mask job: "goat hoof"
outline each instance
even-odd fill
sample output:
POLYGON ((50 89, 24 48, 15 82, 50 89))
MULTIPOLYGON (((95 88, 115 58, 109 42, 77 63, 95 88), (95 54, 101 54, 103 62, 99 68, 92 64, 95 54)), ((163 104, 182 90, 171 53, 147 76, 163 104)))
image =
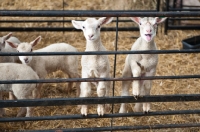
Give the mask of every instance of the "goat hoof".
POLYGON ((98 115, 99 117, 103 117, 103 115, 99 114, 98 115))
POLYGON ((84 117, 87 117, 87 114, 80 114, 84 117))
POLYGON ((81 108, 81 113, 83 116, 87 116, 87 106, 83 105, 81 108))
POLYGON ((144 114, 146 114, 150 113, 150 111, 144 111, 144 114))
POLYGON ((98 116, 103 116, 104 114, 104 107, 102 106, 98 106, 97 110, 98 116))
POLYGON ((99 113, 98 111, 98 115, 99 117, 103 116, 103 113, 99 113))

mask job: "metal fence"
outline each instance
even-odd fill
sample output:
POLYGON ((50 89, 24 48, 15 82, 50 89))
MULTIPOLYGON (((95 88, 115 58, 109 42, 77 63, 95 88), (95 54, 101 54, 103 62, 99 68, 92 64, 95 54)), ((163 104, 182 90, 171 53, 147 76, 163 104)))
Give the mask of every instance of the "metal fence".
MULTIPOLYGON (((167 21, 165 23, 165 33, 167 33, 167 30, 200 30, 200 26, 199 22, 200 18, 198 17, 189 16, 187 17, 178 16, 176 17, 169 17, 167 21), (192 22, 196 22, 197 23, 192 23, 192 22)), ((194 5, 183 5, 183 0, 172 0, 166 0, 165 11, 180 12, 196 12, 194 13, 200 12, 200 6, 194 5), (170 2, 170 1, 171 1, 171 5, 170 2)))
MULTIPOLYGON (((62 17, 64 18, 61 20, 42 20, 38 19, 32 20, 0 20, 0 23, 49 23, 47 22, 54 23, 59 23, 64 26, 60 27, 29 27, 23 28, 25 27, 1 27, 1 31, 16 31, 21 32, 42 31, 77 31, 79 32, 80 30, 75 29, 72 27, 66 27, 65 28, 64 23, 71 23, 71 20, 66 20, 64 17, 72 17, 74 13, 78 13, 82 14, 83 11, 85 15, 81 15, 80 17, 87 16, 85 17, 89 17, 91 13, 91 11, 85 10, 74 11, 64 10, 64 8, 63 6, 63 10, 57 11, 53 11, 47 10, 49 11, 39 10, 33 12, 36 12, 32 15, 31 15, 32 13, 28 11, 29 12, 22 12, 18 10, 17 12, 15 11, 8 11, 11 13, 2 12, 2 15, 8 16, 12 16, 14 17, 18 16, 25 17, 25 16, 30 17, 53 17, 62 17), (16 13, 18 14, 15 14, 16 13)), ((160 7, 160 0, 156 0, 156 8, 152 10, 137 10, 140 12, 158 12, 160 7)), ((133 26, 131 27, 120 27, 119 26, 118 31, 138 31, 138 27, 133 27, 133 26)), ((102 12, 105 17, 108 13, 106 12, 111 12, 115 14, 116 11, 108 11, 100 10, 100 12, 97 11, 97 16, 102 15, 102 12)), ((102 28, 101 31, 114 31, 116 30, 115 27, 108 27, 106 28, 102 28)), ((128 22, 132 22, 128 19, 126 20, 118 20, 118 22, 124 23, 128 22)), ((132 12, 134 10, 129 10, 129 12, 132 12)), ((118 12, 121 12, 121 10, 118 10, 118 12)), ((75 18, 78 15, 74 15, 75 18)), ((134 12, 137 12, 135 9, 134 12)), ((92 16, 94 16, 93 14, 92 16)))
MULTIPOLYGON (((120 103, 151 102, 168 102, 191 101, 200 101, 200 94, 194 94, 188 95, 183 94, 179 95, 155 95, 140 97, 136 100, 133 96, 123 97, 115 96, 107 98, 104 97, 100 98, 67 98, 45 99, 23 100, 0 100, 0 108, 11 107, 39 106, 51 106, 70 105, 93 104, 113 104, 120 103)), ((145 12, 137 11, 139 12, 127 11, 63 11, 28 11, 18 10, 12 11, 8 10, 6 11, 0 10, 0 17, 7 16, 11 17, 15 16, 25 17, 23 16, 36 17, 53 17, 100 17, 105 16, 116 17, 116 25, 118 25, 118 17, 146 16, 159 17, 180 17, 178 16, 185 17, 191 16, 194 17, 200 17, 200 12, 145 12)), ((140 112, 133 113, 115 114, 113 113, 104 115, 99 117, 97 114, 90 114, 86 117, 78 114, 74 115, 56 116, 30 117, 1 118, 0 117, 0 122, 11 122, 30 121, 53 120, 67 120, 72 119, 74 120, 79 119, 104 118, 128 117, 149 116, 171 115, 188 114, 199 114, 200 110, 179 110, 175 111, 159 111, 151 112, 147 114, 140 112)), ((0 84, 27 83, 62 83, 67 82, 100 81, 123 81, 139 79, 147 80, 164 79, 181 79, 200 78, 200 75, 186 75, 182 76, 156 76, 132 78, 89 78, 55 79, 33 80, 10 80, 0 81, 0 84)), ((114 126, 111 120, 111 127, 80 128, 59 129, 43 130, 28 130, 34 132, 39 131, 44 132, 49 131, 47 132, 63 131, 61 132, 76 131, 84 132, 101 131, 108 131, 129 130, 152 129, 174 128, 193 127, 200 127, 200 123, 174 124, 163 124, 147 126, 114 126)), ((92 55, 105 54, 109 55, 128 54, 165 54, 188 53, 200 53, 200 50, 168 50, 128 51, 117 51, 117 48, 116 51, 94 52, 83 52, 73 53, 69 52, 59 53, 27 53, 0 53, 0 56, 4 56, 9 55, 13 56, 28 55, 72 55, 92 55)), ((10 31, 20 31, 23 29, 15 29, 9 28, 9 32, 10 31)), ((110 31, 115 31, 118 35, 118 26, 110 31)), ((4 31, 8 31, 8 30, 3 27, 0 27, 0 30, 4 31)), ((23 31, 32 31, 32 29, 28 30, 23 31)), ((69 30, 64 29, 65 32, 69 30)), ((107 31, 107 29, 104 30, 107 31)), ((116 43, 117 46, 117 40, 116 43)))

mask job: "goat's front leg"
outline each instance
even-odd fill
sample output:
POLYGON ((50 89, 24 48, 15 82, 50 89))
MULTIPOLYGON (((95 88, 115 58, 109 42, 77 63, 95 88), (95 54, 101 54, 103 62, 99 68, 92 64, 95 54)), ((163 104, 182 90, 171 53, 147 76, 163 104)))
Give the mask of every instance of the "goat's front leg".
MULTIPOLYGON (((143 110, 142 107, 143 105, 144 107, 144 103, 135 103, 134 110, 136 112, 141 112, 143 110)), ((140 81, 141 84, 142 82, 140 89, 140 95, 143 96, 145 95, 144 82, 145 81, 140 81)))
MULTIPOLYGON (((152 80, 145 80, 144 83, 144 95, 150 95, 150 93, 152 85, 152 80)), ((150 104, 148 101, 147 103, 143 103, 143 112, 148 113, 150 110, 150 104)), ((151 69, 149 72, 146 72, 146 76, 155 76, 156 68, 151 69)))
MULTIPOLYGON (((131 67, 132 73, 134 78, 135 77, 141 77, 143 73, 143 69, 144 70, 141 65, 137 62, 132 62, 131 67)), ((141 92, 140 94, 140 89, 142 85, 142 82, 139 80, 134 80, 132 84, 132 92, 134 97, 137 98, 139 95, 140 97, 141 92)))
MULTIPOLYGON (((105 82, 106 84, 106 92, 105 97, 110 97, 111 95, 110 96, 111 92, 110 94, 111 86, 112 82, 111 81, 107 81, 105 82)), ((105 106, 106 112, 110 111, 111 109, 110 108, 110 104, 106 104, 105 106)), ((110 77, 110 76, 109 75, 109 77, 110 77)))
MULTIPOLYGON (((98 83, 97 89, 97 93, 98 97, 105 97, 106 93, 108 88, 106 84, 108 82, 104 82, 102 81, 98 83)), ((105 107, 104 109, 105 104, 98 104, 97 108, 97 112, 99 116, 103 116, 105 112, 105 107)))
MULTIPOLYGON (((80 97, 86 97, 90 96, 91 90, 91 86, 90 82, 81 82, 80 89, 80 97)), ((81 114, 87 116, 87 105, 81 105, 81 114)))
MULTIPOLYGON (((151 80, 145 80, 144 83, 144 95, 150 95, 151 86, 152 82, 151 80)), ((150 103, 149 102, 145 102, 144 104, 143 102, 143 111, 144 113, 148 113, 150 110, 150 103)))
MULTIPOLYGON (((132 81, 122 81, 122 87, 121 96, 129 96, 129 89, 131 82, 132 81)), ((123 70, 122 76, 123 78, 126 77, 131 77, 132 76, 131 69, 128 63, 125 63, 125 66, 123 70)), ((126 104, 127 103, 121 103, 121 104, 120 108, 119 113, 127 113, 127 109, 125 108, 127 107, 126 104)))

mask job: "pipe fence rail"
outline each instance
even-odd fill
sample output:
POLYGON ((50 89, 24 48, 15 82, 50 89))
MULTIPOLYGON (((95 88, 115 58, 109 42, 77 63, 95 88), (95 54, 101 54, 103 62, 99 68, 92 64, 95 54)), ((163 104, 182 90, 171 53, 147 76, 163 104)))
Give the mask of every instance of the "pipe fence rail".
MULTIPOLYGON (((140 97, 136 98, 132 96, 120 96, 104 97, 100 98, 96 97, 80 98, 57 98, 45 99, 47 98, 40 99, 18 100, 0 100, 0 108, 11 107, 23 107, 30 106, 34 107, 51 106, 77 105, 88 104, 113 104, 111 105, 122 103, 150 102, 185 102, 200 101, 200 94, 177 94, 175 95, 153 95, 140 97)), ((117 17, 116 23, 116 27, 106 28, 102 28, 102 30, 107 31, 116 31, 116 47, 117 45, 117 35, 118 31, 124 31, 128 31, 128 28, 122 28, 119 30, 118 25, 118 17, 130 17, 139 16, 143 17, 147 16, 158 17, 200 17, 200 12, 173 12, 169 11, 165 12, 149 11, 120 11, 116 10, 112 11, 92 11, 74 10, 76 11, 68 10, 69 11, 61 10, 52 11, 48 10, 4 10, 0 10, 0 17, 100 17, 104 16, 109 17, 117 17)), ((36 117, 10 117, 0 118, 0 123, 7 122, 39 121, 50 120, 74 120, 79 119, 86 120, 84 119, 103 118, 110 118, 131 117, 154 116, 171 115, 194 114, 200 114, 200 109, 193 109, 191 110, 174 110, 158 111, 154 111, 147 113, 138 112, 130 113, 117 114, 113 113, 102 116, 98 116, 97 114, 88 114, 87 116, 83 116, 79 114, 71 115, 48 116, 36 117)), ((66 78, 52 79, 28 80, 0 80, 0 84, 8 84, 31 83, 55 83, 78 82, 82 82, 115 81, 147 80, 170 79, 200 79, 200 75, 177 75, 175 76, 157 76, 141 77, 119 78, 115 77, 109 78, 78 78, 64 79, 66 78)), ((164 124, 129 126, 114 126, 111 121, 107 127, 77 128, 61 129, 37 130, 21 130, 28 132, 69 132, 73 131, 80 132, 107 131, 132 130, 153 129, 175 128, 196 127, 200 127, 200 123, 171 124, 164 124)), ((26 55, 37 56, 60 55, 101 55, 99 54, 108 55, 112 55, 127 54, 179 54, 200 53, 200 49, 192 50, 159 50, 137 51, 117 51, 117 46, 115 51, 93 52, 50 52, 24 53, 0 53, 0 56, 22 56, 26 55)), ((1 31, 66 31, 77 31, 77 30, 66 27, 41 28, 37 27, 33 28, 25 28, 23 29, 19 27, 0 27, 1 31)), ((139 29, 133 27, 131 30, 137 31, 139 29)), ((6 21, 0 21, 1 24, 6 21)), ((116 57, 115 59, 115 68, 116 66, 116 57)), ((23 23, 23 20, 18 21, 23 23)), ((44 22, 51 21, 48 20, 44 22)), ((33 22, 32 20, 29 22, 33 22)), ((63 22, 62 20, 59 22, 63 22)))
POLYGON ((62 10, 53 10, 55 11, 49 10, 0 10, 0 16, 3 17, 7 16, 8 17, 134 17, 138 16, 143 17, 180 17, 200 17, 200 12, 177 12, 165 11, 161 12, 145 11, 131 11, 125 10, 127 11, 113 10, 107 10, 103 11, 99 10, 90 11, 84 10, 62 10))
POLYGON ((111 131, 128 130, 138 130, 151 129, 149 130, 154 129, 160 129, 173 128, 177 128, 194 127, 200 127, 200 124, 199 123, 191 124, 193 123, 190 123, 186 124, 167 124, 155 125, 139 126, 122 126, 106 127, 102 127, 86 128, 81 128, 65 129, 55 129, 43 130, 29 131, 26 132, 86 132, 103 131, 111 131))
POLYGON ((129 77, 119 78, 76 78, 64 79, 58 78, 60 79, 48 79, 32 80, 2 80, 1 79, 0 84, 19 84, 36 83, 57 83, 74 82, 90 82, 107 81, 125 81, 142 80, 159 80, 163 79, 161 80, 168 79, 191 79, 200 78, 200 75, 178 75, 180 76, 176 75, 178 76, 155 76, 139 77, 131 77, 127 78, 129 77))
POLYGON ((1 105, 0 108, 7 107, 15 107, 34 106, 52 106, 71 105, 75 105, 94 104, 103 104, 122 103, 127 103, 146 102, 170 102, 194 101, 199 101, 200 99, 200 94, 192 94, 188 95, 155 95, 140 97, 136 98, 132 96, 126 96, 128 97, 122 96, 124 97, 119 96, 111 97, 100 97, 96 98, 96 97, 91 98, 87 97, 87 98, 82 97, 78 98, 64 98, 46 99, 34 99, 24 100, 26 99, 16 100, 0 101, 1 105))
POLYGON ((89 114, 86 116, 75 114, 77 115, 64 115, 50 116, 32 117, 25 117, 7 118, 0 118, 0 122, 16 122, 31 121, 35 121, 52 120, 71 120, 76 119, 74 120, 82 119, 86 119, 103 118, 112 118, 129 117, 136 117, 149 116, 153 116, 170 115, 178 115, 187 114, 185 115, 194 114, 200 114, 200 110, 176 110, 172 111, 156 111, 150 112, 147 114, 142 112, 126 113, 120 113, 106 114, 103 116, 99 116, 96 114, 89 114))
POLYGON ((0 56, 25 56, 23 55, 32 56, 41 56, 58 55, 114 55, 125 54, 123 55, 130 54, 172 54, 189 53, 200 53, 200 49, 181 49, 179 50, 145 50, 135 51, 137 50, 129 51, 118 51, 120 50, 116 51, 93 51, 77 52, 37 52, 37 54, 32 52, 22 52, 24 53, 20 52, 21 53, 15 52, 17 53, 11 52, 0 52, 0 56))

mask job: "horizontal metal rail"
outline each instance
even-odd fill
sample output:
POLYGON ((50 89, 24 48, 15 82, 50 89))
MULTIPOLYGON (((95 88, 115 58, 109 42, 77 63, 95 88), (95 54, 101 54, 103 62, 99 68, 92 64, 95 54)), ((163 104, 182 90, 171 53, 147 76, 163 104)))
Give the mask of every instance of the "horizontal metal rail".
POLYGON ((137 51, 139 50, 125 51, 93 51, 77 52, 36 52, 38 53, 32 52, 25 52, 21 53, 15 52, 0 52, 0 56, 25 56, 23 55, 32 56, 41 56, 58 55, 109 55, 122 54, 126 54, 124 55, 129 54, 171 54, 188 53, 200 53, 200 49, 181 49, 179 50, 143 50, 137 51))
POLYGON ((52 120, 68 120, 85 119, 103 118, 111 118, 128 117, 133 117, 150 116, 160 116, 173 115, 190 114, 200 114, 200 110, 178 110, 174 111, 156 111, 150 112, 147 114, 142 112, 124 113, 105 114, 103 115, 105 116, 99 116, 96 114, 88 114, 87 116, 79 115, 81 114, 69 115, 65 115, 53 116, 49 116, 31 117, 17 117, 11 118, 8 117, 4 118, 0 118, 0 122, 14 122, 31 121, 35 121, 52 120))
POLYGON ((182 5, 182 7, 188 7, 191 8, 189 7, 195 8, 200 10, 200 6, 190 5, 182 5))
MULTIPOLYGON (((71 20, 27 20, 23 19, 25 20, 0 20, 0 23, 14 23, 12 22, 17 23, 63 23, 63 22, 67 23, 71 23, 71 20)), ((118 22, 133 22, 130 20, 118 20, 118 22)), ((111 21, 114 22, 116 22, 116 20, 111 21)), ((85 21, 83 20, 78 20, 81 21, 85 21)))
MULTIPOLYGON (((171 17, 167 19, 172 20, 200 20, 200 18, 184 18, 186 17, 182 18, 171 18, 171 17)), ((185 25, 184 24, 184 26, 185 26, 185 25)))
POLYGON ((200 123, 187 123, 185 124, 166 124, 154 125, 138 126, 121 126, 105 127, 99 127, 85 128, 81 128, 65 129, 56 129, 40 130, 24 130, 27 132, 86 132, 103 131, 114 131, 125 130, 130 131, 135 130, 154 129, 158 129, 175 128, 180 128, 184 129, 182 128, 193 127, 200 127, 200 123))
POLYGON ((200 9, 193 9, 189 8, 191 9, 178 8, 169 8, 169 11, 190 11, 195 12, 200 11, 200 9))
POLYGON ((91 82, 108 81, 125 81, 142 80, 156 80, 173 79, 200 79, 200 75, 178 75, 176 76, 156 76, 134 77, 126 77, 110 78, 67 78, 51 79, 47 79, 31 80, 0 80, 0 84, 20 84, 37 83, 58 83, 75 82, 91 82))
POLYGON ((115 10, 109 11, 111 10, 100 11, 102 10, 92 10, 94 11, 88 10, 52 10, 54 11, 50 10, 0 10, 0 16, 24 17, 132 17, 136 16, 147 17, 179 17, 177 16, 186 17, 200 17, 200 12, 172 12, 170 11, 166 12, 146 11, 147 12, 137 11, 129 11, 115 10))
MULTIPOLYGON (((5 32, 9 31, 12 32, 10 31, 25 32, 38 31, 42 32, 43 31, 66 31, 81 32, 81 30, 78 30, 72 27, 0 27, 1 32, 5 31, 5 32)), ((139 28, 137 27, 122 27, 118 28, 118 31, 139 31, 139 28)), ((104 28, 101 28, 101 31, 116 31, 116 28, 114 27, 108 27, 104 28)))
MULTIPOLYGON (((5 31, 5 32, 10 31, 26 32, 30 31, 28 32, 37 31, 66 31, 81 32, 81 30, 78 30, 73 27, 47 27, 49 26, 45 27, 5 27, 5 26, 0 28, 2 32, 5 31)), ((0 23, 42 23, 40 22, 45 23, 45 22, 50 23, 48 22, 52 23, 63 23, 68 22, 66 23, 71 23, 71 20, 0 20, 0 23)), ((139 28, 137 27, 120 27, 119 26, 118 31, 139 31, 139 28)), ((104 27, 100 29, 102 30, 100 31, 116 31, 116 27, 104 27)), ((120 20, 117 22, 133 22, 130 20, 120 20)), ((116 22, 116 20, 113 20, 113 22, 116 22)))
POLYGON ((182 94, 178 95, 157 95, 145 96, 136 98, 132 96, 123 96, 105 97, 88 97, 70 98, 57 98, 51 99, 47 98, 43 99, 29 99, 11 100, 0 100, 0 108, 7 107, 14 107, 39 106, 54 106, 71 105, 75 105, 94 104, 103 104, 122 103, 126 103, 145 102, 174 102, 193 101, 200 101, 200 94, 182 94))
POLYGON ((173 26, 175 25, 171 26, 173 25, 168 25, 168 29, 173 30, 200 30, 200 25, 189 25, 177 26, 179 25, 173 26))

